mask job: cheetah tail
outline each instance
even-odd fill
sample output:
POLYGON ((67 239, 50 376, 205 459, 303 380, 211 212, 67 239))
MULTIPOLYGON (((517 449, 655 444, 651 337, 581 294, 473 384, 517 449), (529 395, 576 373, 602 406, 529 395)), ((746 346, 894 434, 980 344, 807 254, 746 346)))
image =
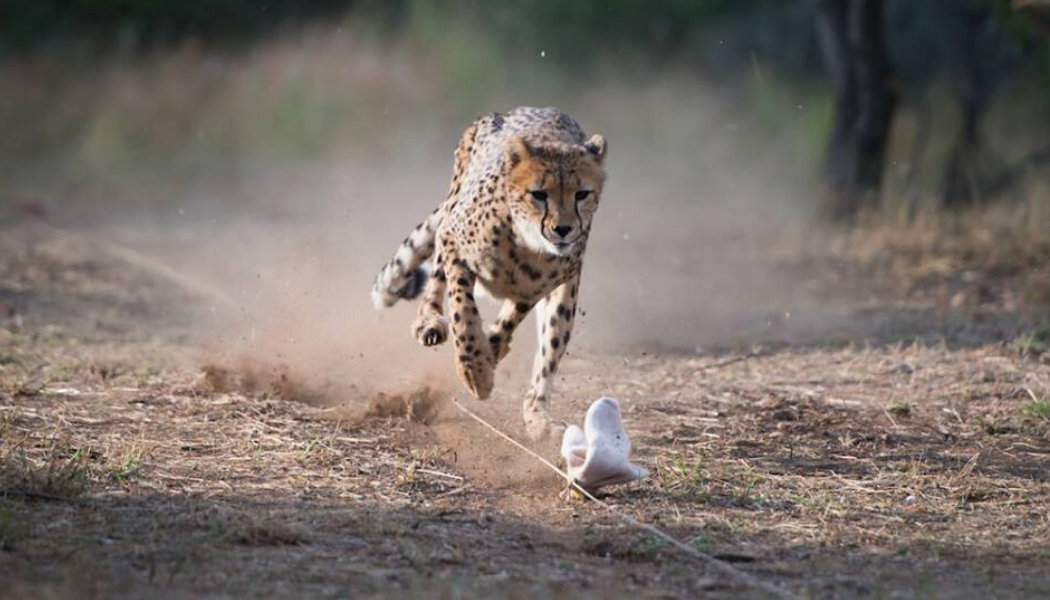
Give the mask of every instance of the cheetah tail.
POLYGON ((408 235, 396 251, 393 258, 384 266, 376 277, 371 292, 371 297, 376 310, 391 306, 401 299, 413 299, 419 296, 423 289, 429 274, 425 264, 434 252, 435 233, 444 213, 439 210, 434 212, 408 235))

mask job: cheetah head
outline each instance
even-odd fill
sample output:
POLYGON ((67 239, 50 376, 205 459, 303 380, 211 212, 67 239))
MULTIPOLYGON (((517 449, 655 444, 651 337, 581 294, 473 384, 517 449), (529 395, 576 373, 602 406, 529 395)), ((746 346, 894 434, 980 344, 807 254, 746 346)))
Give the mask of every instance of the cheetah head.
POLYGON ((586 241, 594 214, 598 205, 605 177, 603 166, 607 145, 602 135, 595 135, 580 145, 560 143, 535 143, 519 137, 509 139, 505 150, 506 190, 515 228, 527 246, 537 252, 561 256, 569 255, 581 242, 586 241))

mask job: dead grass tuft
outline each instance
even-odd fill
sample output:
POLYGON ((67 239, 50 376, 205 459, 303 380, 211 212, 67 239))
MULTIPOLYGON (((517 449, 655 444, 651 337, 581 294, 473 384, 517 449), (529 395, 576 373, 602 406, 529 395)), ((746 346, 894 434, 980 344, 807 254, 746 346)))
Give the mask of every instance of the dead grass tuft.
POLYGON ((0 493, 17 497, 44 499, 70 499, 78 497, 88 489, 90 483, 87 463, 90 452, 88 448, 72 447, 56 440, 34 451, 27 451, 27 444, 34 444, 33 439, 26 436, 17 436, 6 417, 0 424, 0 493))

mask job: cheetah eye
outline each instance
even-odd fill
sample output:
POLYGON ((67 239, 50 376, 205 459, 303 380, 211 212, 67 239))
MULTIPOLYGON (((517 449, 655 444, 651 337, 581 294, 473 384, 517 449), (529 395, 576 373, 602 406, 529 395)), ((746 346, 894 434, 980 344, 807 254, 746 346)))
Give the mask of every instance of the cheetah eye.
POLYGON ((584 200, 590 195, 591 191, 587 190, 580 190, 575 193, 575 200, 580 201, 584 200))
POLYGON ((541 202, 545 202, 548 198, 548 193, 543 190, 535 190, 530 192, 531 196, 537 201, 541 202))

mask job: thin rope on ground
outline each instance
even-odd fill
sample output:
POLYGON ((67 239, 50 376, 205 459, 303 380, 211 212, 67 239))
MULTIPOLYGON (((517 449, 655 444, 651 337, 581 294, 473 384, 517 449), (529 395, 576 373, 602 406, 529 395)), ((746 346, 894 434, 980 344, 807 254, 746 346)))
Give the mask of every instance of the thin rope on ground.
POLYGON ((760 589, 778 598, 797 600, 797 596, 772 584, 766 582, 723 561, 682 542, 652 525, 643 522, 619 510, 595 496, 575 482, 570 476, 548 460, 503 432, 480 417, 453 398, 452 401, 457 408, 494 433, 526 453, 568 481, 570 486, 591 501, 597 504, 622 520, 659 538, 686 553, 717 569, 723 573, 750 586, 760 589))

